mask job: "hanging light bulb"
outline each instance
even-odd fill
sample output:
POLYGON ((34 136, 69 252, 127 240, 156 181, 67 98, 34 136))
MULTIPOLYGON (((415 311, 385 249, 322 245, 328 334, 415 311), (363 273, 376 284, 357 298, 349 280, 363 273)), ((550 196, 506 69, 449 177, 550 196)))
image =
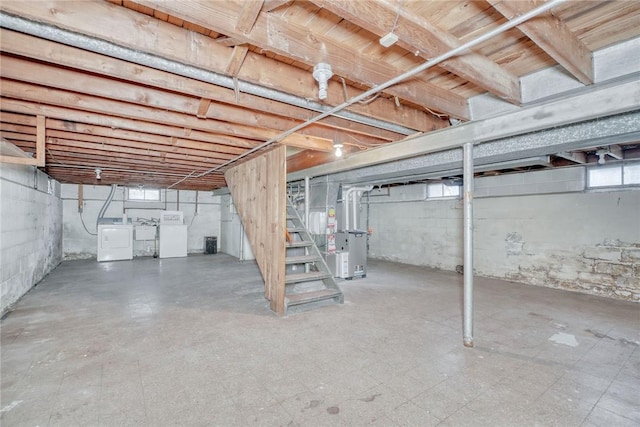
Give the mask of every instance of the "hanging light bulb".
POLYGON ((335 152, 335 156, 338 157, 342 157, 343 153, 342 148, 343 148, 343 144, 339 143, 334 143, 333 148, 334 146, 335 152))

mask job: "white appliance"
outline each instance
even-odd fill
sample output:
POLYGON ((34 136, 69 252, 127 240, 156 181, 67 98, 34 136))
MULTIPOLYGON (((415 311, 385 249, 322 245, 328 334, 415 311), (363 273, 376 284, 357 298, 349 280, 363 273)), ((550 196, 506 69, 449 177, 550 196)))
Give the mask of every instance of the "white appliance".
POLYGON ((330 270, 333 274, 334 277, 343 278, 350 278, 349 273, 349 252, 335 252, 325 254, 325 259, 330 270))
POLYGON ((183 225, 183 212, 177 211, 166 211, 161 213, 159 231, 159 258, 187 257, 187 225, 183 225))
POLYGON ((133 259, 133 225, 129 224, 103 222, 98 225, 97 254, 97 261, 101 262, 106 261, 125 260, 129 260, 133 259))

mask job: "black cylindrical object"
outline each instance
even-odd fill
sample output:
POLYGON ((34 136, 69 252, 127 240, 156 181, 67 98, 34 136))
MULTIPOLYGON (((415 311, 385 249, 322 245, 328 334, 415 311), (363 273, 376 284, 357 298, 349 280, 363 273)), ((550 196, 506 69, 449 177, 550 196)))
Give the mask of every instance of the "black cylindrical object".
POLYGON ((205 238, 205 254, 216 254, 217 252, 217 237, 215 236, 208 236, 206 237, 205 238))

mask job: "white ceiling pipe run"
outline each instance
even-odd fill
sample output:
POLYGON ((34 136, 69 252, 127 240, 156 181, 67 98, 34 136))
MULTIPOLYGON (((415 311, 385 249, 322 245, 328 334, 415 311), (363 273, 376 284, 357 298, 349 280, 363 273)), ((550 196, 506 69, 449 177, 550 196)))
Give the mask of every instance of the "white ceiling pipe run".
POLYGON ((350 231, 350 225, 352 225, 354 230, 357 230, 357 223, 358 225, 357 217, 357 213, 358 192, 367 192, 372 190, 374 186, 370 185, 369 186, 359 187, 351 187, 347 189, 343 198, 343 203, 345 211, 345 231, 350 231), (349 205, 350 199, 352 207, 351 212, 353 222, 354 223, 350 224, 349 219, 349 205))
MULTIPOLYGON (((199 178, 220 170, 248 156, 273 144, 302 129, 327 117, 335 114, 356 103, 380 92, 387 88, 399 83, 444 61, 458 55, 543 13, 566 1, 567 0, 550 0, 544 4, 518 17, 512 19, 490 31, 480 36, 426 62, 402 74, 368 90, 294 127, 240 155, 220 165, 197 174, 195 170, 167 188, 171 188, 192 177, 199 178)), ((46 26, 0 12, 0 26, 31 34, 27 29, 23 30, 15 27, 24 26, 44 30, 44 34, 36 34, 40 37, 56 41, 55 34, 64 30, 50 26, 46 26)), ((85 40, 91 40, 95 42, 109 44, 111 49, 124 49, 118 46, 104 41, 82 36, 85 40)), ((129 49, 125 49, 130 52, 151 58, 158 58, 154 56, 133 51, 129 49)), ((170 63, 184 65, 159 58, 170 63)), ((64 32, 70 36, 76 34, 69 32, 64 32)), ((59 41, 70 45, 70 42, 59 41)))
POLYGON ((511 29, 536 16, 541 14, 566 1, 567 0, 550 0, 550 1, 531 11, 511 20, 480 36, 426 62, 408 71, 338 105, 321 114, 302 123, 261 144, 229 161, 194 176, 195 171, 191 174, 186 176, 181 180, 173 184, 172 187, 191 177, 201 177, 220 170, 237 161, 269 146, 306 127, 340 111, 389 87, 399 83, 444 61, 462 53, 486 41, 511 29))

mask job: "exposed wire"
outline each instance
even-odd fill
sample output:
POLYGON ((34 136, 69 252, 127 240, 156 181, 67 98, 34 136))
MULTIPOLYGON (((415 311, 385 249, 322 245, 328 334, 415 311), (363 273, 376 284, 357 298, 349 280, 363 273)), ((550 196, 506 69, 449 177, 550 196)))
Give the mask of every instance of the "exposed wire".
POLYGON ((512 19, 501 25, 468 42, 464 43, 449 51, 425 62, 350 99, 289 129, 228 161, 204 171, 198 175, 194 175, 194 171, 169 187, 170 188, 182 182, 192 176, 199 178, 220 170, 260 150, 264 149, 304 128, 338 112, 358 102, 399 83, 444 61, 462 53, 496 36, 523 23, 532 18, 568 0, 550 0, 542 5, 530 11, 512 19))
POLYGON ((81 221, 84 228, 87 233, 93 236, 97 236, 97 233, 93 233, 88 230, 83 219, 82 211, 79 212, 81 221))
MULTIPOLYGON (((372 102, 376 99, 381 95, 381 92, 374 94, 370 99, 358 101, 358 103, 363 105, 367 105, 372 102)), ((341 80, 342 84, 343 94, 345 102, 349 100, 346 86, 346 82, 344 78, 339 76, 340 81, 341 80)))
POLYGON ((392 34, 397 27, 397 25, 398 21, 400 12, 402 8, 404 0, 399 2, 394 23, 390 32, 392 34))
POLYGON ((446 114, 437 113, 433 111, 427 107, 424 107, 425 110, 431 114, 437 117, 442 118, 447 118, 450 116, 446 114))

